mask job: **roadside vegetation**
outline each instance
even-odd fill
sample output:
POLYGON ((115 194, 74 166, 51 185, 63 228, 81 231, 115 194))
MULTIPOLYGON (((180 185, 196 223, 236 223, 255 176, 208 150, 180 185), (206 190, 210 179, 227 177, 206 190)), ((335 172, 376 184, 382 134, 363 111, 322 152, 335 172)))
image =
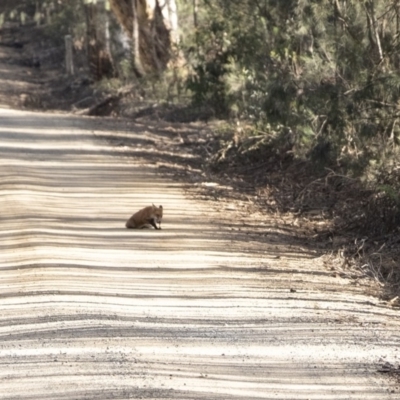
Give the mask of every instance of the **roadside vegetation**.
POLYGON ((63 61, 65 35, 71 35, 74 43, 75 75, 62 77, 63 86, 54 87, 53 95, 62 93, 70 108, 93 115, 121 115, 134 118, 149 116, 180 122, 200 120, 210 122, 213 133, 198 149, 205 156, 203 168, 215 177, 235 183, 245 182, 252 187, 253 200, 261 208, 276 212, 289 212, 317 225, 314 239, 331 243, 332 258, 341 261, 344 268, 355 267, 374 278, 387 290, 386 295, 392 299, 400 290, 400 31, 400 0, 386 0, 192 0, 149 1, 116 0, 104 1, 6 0, 0 11, 3 45, 7 26, 23 25, 32 27, 41 39, 34 45, 45 55, 44 42, 50 55, 39 60, 42 65, 65 68, 63 61))

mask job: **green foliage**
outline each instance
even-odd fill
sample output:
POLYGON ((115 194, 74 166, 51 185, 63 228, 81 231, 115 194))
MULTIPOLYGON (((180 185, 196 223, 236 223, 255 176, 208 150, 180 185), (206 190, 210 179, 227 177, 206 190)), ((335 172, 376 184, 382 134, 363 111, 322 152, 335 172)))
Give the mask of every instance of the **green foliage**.
POLYGON ((198 26, 194 35, 185 37, 186 54, 191 63, 191 73, 188 80, 188 86, 196 103, 212 104, 217 113, 234 115, 258 125, 284 126, 294 132, 296 149, 302 154, 324 162, 368 167, 368 159, 380 159, 389 155, 400 139, 398 104, 400 100, 400 3, 396 1, 372 0, 361 2, 357 0, 289 0, 285 1, 267 0, 204 0, 198 16, 198 26))
MULTIPOLYGON (((57 10, 53 9, 50 23, 45 25, 44 30, 45 35, 52 41, 55 46, 64 46, 64 36, 72 33, 74 37, 83 37, 84 33, 84 15, 81 0, 73 0, 68 2, 65 6, 57 10)), ((46 6, 50 7, 50 3, 46 6)))
POLYGON ((398 192, 395 188, 389 185, 381 185, 383 186, 378 186, 378 190, 379 189, 389 197, 389 199, 396 203, 398 207, 400 204, 400 200, 398 192))
POLYGON ((215 110, 216 114, 221 115, 226 114, 228 108, 225 82, 223 78, 227 71, 226 63, 224 55, 211 61, 205 60, 193 66, 193 73, 187 80, 187 88, 193 92, 193 101, 195 105, 199 105, 206 104, 215 110))
POLYGON ((225 77, 229 70, 230 56, 225 39, 226 24, 224 20, 220 18, 213 18, 208 20, 207 26, 207 30, 195 32, 189 47, 183 49, 192 61, 191 72, 187 78, 186 85, 193 95, 192 100, 195 105, 206 105, 214 109, 216 115, 225 115, 229 107, 229 103, 227 93, 227 83, 225 77))

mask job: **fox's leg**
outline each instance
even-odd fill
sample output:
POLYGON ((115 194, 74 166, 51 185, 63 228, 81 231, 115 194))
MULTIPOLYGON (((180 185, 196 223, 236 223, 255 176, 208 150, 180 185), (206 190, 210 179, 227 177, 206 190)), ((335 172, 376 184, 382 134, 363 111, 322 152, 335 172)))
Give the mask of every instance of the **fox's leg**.
POLYGON ((149 225, 150 224, 157 230, 161 229, 161 227, 157 227, 157 225, 154 218, 152 218, 148 220, 149 225))

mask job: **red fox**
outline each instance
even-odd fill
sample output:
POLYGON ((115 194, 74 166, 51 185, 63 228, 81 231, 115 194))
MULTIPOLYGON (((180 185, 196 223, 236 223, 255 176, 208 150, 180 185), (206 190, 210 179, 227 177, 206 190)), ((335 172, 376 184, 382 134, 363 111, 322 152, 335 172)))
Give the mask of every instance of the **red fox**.
POLYGON ((146 227, 152 226, 156 229, 161 229, 161 220, 163 216, 163 208, 161 205, 157 208, 154 204, 144 208, 132 215, 126 223, 126 228, 139 229, 146 227))

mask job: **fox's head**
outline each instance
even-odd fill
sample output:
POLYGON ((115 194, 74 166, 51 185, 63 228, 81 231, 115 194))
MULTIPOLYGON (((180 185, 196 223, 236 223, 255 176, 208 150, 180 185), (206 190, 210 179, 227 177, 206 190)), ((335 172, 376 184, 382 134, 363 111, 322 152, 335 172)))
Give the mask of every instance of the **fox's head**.
POLYGON ((156 207, 153 203, 153 213, 157 223, 160 224, 163 216, 163 208, 161 204, 159 207, 156 207))

